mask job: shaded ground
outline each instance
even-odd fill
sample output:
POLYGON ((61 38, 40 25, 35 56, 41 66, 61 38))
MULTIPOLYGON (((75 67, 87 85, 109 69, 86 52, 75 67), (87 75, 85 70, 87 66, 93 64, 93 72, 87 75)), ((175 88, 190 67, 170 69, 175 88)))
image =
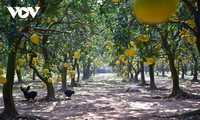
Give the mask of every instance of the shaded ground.
MULTIPOLYGON (((181 113, 194 110, 200 108, 200 100, 185 100, 165 99, 159 98, 154 100, 154 97, 165 96, 169 94, 171 86, 171 81, 167 78, 160 77, 156 77, 156 86, 163 89, 159 90, 150 91, 142 87, 136 86, 129 83, 121 82, 122 78, 118 78, 115 74, 99 74, 89 80, 81 82, 82 87, 74 88, 76 94, 72 96, 72 100, 67 100, 62 92, 56 92, 56 96, 57 100, 52 102, 38 102, 34 101, 24 102, 23 94, 17 88, 21 85, 15 85, 16 91, 14 92, 15 100, 16 107, 20 114, 25 114, 43 117, 49 120, 107 120, 169 120, 169 118, 164 117, 177 113, 181 113), (125 89, 130 86, 133 86, 139 90, 134 92, 126 92, 125 89)), ((200 84, 198 83, 191 84, 188 82, 182 82, 181 85, 183 89, 191 93, 196 94, 200 94, 200 84)), ((46 93, 46 89, 41 89, 41 82, 35 82, 28 85, 32 85, 32 90, 37 90, 38 94, 37 99, 42 98, 46 93)), ((0 113, 3 109, 2 93, 0 94, 0 113)), ((55 84, 55 90, 58 90, 60 88, 60 84, 55 84)), ((2 89, 0 85, 0 92, 2 89)))

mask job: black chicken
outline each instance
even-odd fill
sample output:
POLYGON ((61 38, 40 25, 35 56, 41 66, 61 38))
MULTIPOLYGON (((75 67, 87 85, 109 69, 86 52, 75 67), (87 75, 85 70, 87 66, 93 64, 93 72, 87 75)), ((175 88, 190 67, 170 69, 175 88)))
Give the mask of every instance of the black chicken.
POLYGON ((71 99, 71 97, 75 92, 72 90, 65 90, 64 93, 68 98, 69 99, 71 99))
POLYGON ((24 96, 27 100, 27 101, 31 99, 33 99, 37 96, 37 92, 36 91, 32 91, 28 92, 28 91, 30 88, 30 86, 26 87, 28 88, 24 87, 21 86, 20 89, 24 94, 24 96))

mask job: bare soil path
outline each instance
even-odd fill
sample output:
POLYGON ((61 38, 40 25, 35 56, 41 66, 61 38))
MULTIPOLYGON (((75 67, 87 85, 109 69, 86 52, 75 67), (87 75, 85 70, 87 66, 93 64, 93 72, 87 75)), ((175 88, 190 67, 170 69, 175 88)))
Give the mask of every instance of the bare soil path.
MULTIPOLYGON (((200 100, 195 100, 191 99, 185 100, 165 99, 159 98, 167 95, 170 93, 171 83, 171 79, 156 76, 156 83, 157 87, 163 89, 150 91, 144 87, 139 86, 121 81, 123 79, 118 77, 114 74, 98 74, 89 80, 81 82, 81 87, 74 88, 75 92, 76 93, 72 96, 72 100, 67 100, 62 92, 56 91, 56 101, 48 102, 24 101, 23 95, 18 88, 20 85, 15 85, 16 89, 14 93, 16 107, 20 114, 25 114, 42 117, 48 120, 168 120, 172 119, 175 120, 178 118, 165 118, 165 116, 181 113, 194 110, 200 108, 200 100), (136 87, 138 91, 132 92, 126 92, 125 89, 130 86, 136 87)), ((183 89, 191 93, 196 94, 200 94, 200 83, 191 84, 188 82, 182 82, 181 85, 183 89)), ((44 97, 46 93, 46 89, 41 89, 41 82, 35 82, 28 85, 32 85, 32 90, 37 90, 38 94, 37 99, 44 97)), ((3 109, 3 105, 2 94, 0 93, 0 113, 3 109)), ((60 84, 55 84, 55 90, 58 90, 60 88, 60 84)), ((1 85, 0 87, 0 92, 2 91, 1 85)))

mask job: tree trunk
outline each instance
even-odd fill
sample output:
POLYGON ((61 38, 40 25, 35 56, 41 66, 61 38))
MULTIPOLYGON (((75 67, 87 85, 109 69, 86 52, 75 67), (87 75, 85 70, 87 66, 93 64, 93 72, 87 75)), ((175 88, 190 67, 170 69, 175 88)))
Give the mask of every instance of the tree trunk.
POLYGON ((90 64, 90 60, 88 60, 88 62, 84 65, 83 66, 83 80, 88 79, 89 79, 91 75, 90 64))
POLYGON ((178 73, 175 66, 174 61, 173 55, 169 54, 167 54, 168 56, 170 68, 172 78, 173 82, 173 86, 171 94, 171 96, 176 96, 180 91, 179 82, 179 78, 178 73))
POLYGON ((127 73, 128 71, 127 77, 130 78, 131 70, 131 66, 129 64, 127 65, 128 67, 127 73))
MULTIPOLYGON (((58 69, 61 74, 62 82, 61 80, 62 84, 62 89, 61 87, 62 91, 63 91, 67 89, 67 68, 63 66, 61 70, 58 66, 58 69)), ((67 55, 65 52, 64 57, 64 61, 62 62, 66 63, 67 61, 67 55)))
POLYGON ((156 87, 154 77, 154 64, 150 65, 149 64, 149 68, 150 82, 150 88, 151 90, 156 89, 156 87))
POLYGON ((135 71, 135 78, 134 82, 138 82, 139 80, 138 81, 138 76, 140 72, 141 71, 137 71, 136 73, 135 71))
POLYGON ((198 82, 198 62, 197 58, 194 58, 194 71, 193 69, 194 72, 192 81, 194 82, 198 82))
POLYGON ((77 83, 79 83, 80 79, 80 73, 79 64, 77 64, 77 83))
POLYGON ((62 89, 63 91, 67 89, 67 68, 63 68, 61 71, 62 85, 62 89))
POLYGON ((96 67, 94 65, 93 73, 93 77, 96 73, 96 67))
MULTIPOLYGON (((197 14, 194 14, 194 20, 196 24, 196 27, 198 32, 195 33, 195 35, 197 39, 196 44, 198 49, 199 55, 200 53, 200 34, 199 36, 200 30, 200 14, 199 9, 197 14)), ((199 4, 198 1, 197 3, 199 4)), ((199 5, 198 4, 198 6, 199 6, 199 5)))
MULTIPOLYGON (((12 63, 15 63, 16 59, 16 52, 15 50, 11 50, 9 53, 8 57, 7 70, 6 78, 7 80, 7 84, 6 82, 3 86, 3 96, 4 106, 4 110, 2 115, 8 116, 12 118, 16 116, 17 114, 18 116, 18 113, 15 107, 14 98, 13 100, 13 95, 12 90, 13 92, 13 86, 15 71, 15 64, 12 63)), ((14 39, 9 39, 9 41, 11 41, 14 39)))
POLYGON ((82 80, 85 80, 86 78, 86 66, 83 62, 83 75, 82 80))
POLYGON ((183 79, 184 81, 185 77, 185 69, 183 64, 182 63, 182 68, 181 79, 183 79))
POLYGON ((145 77, 144 72, 144 62, 142 61, 140 62, 141 70, 141 85, 146 85, 145 77))
MULTIPOLYGON (((169 33, 166 29, 165 32, 163 32, 159 31, 161 36, 162 43, 164 47, 166 53, 169 61, 170 71, 171 71, 171 75, 173 82, 172 92, 171 93, 169 97, 174 97, 178 95, 179 93, 183 93, 180 88, 179 85, 179 78, 178 73, 176 69, 174 61, 175 61, 174 56, 175 56, 174 53, 176 52, 172 51, 171 50, 171 46, 168 42, 168 37, 169 37, 168 35, 169 33)), ((178 35, 178 32, 175 34, 178 35)))
MULTIPOLYGON (((77 84, 75 80, 75 76, 74 78, 71 78, 71 86, 73 87, 77 87, 77 84)), ((75 69, 77 65, 77 59, 74 60, 73 70, 75 70, 75 69)))
POLYGON ((35 71, 33 71, 32 80, 36 80, 36 75, 35 71))
MULTIPOLYGON (((6 77, 7 81, 3 86, 3 96, 4 106, 4 110, 0 117, 3 119, 4 117, 8 117, 13 118, 18 115, 18 113, 15 107, 14 98, 13 100, 13 95, 12 90, 13 92, 13 87, 15 71, 15 67, 17 48, 19 43, 17 41, 17 37, 15 32, 17 31, 16 28, 16 20, 11 17, 10 18, 10 29, 8 37, 9 47, 8 57, 7 68, 6 77)), ((16 3, 16 0, 10 0, 10 5, 13 7, 15 7, 16 3)))
POLYGON ((192 63, 190 64, 191 68, 190 66, 191 72, 190 76, 191 75, 194 75, 194 68, 192 63))
POLYGON ((16 69, 17 76, 18 80, 18 83, 22 83, 22 80, 21 71, 16 69))
POLYGON ((159 66, 160 65, 156 64, 156 75, 159 76, 159 66))
POLYGON ((52 83, 47 83, 49 82, 46 83, 47 89, 47 95, 45 99, 50 101, 55 100, 55 95, 54 88, 52 83))
POLYGON ((90 62, 86 67, 86 79, 89 79, 91 75, 90 64, 90 62))
MULTIPOLYGON (((48 40, 48 36, 44 35, 43 34, 42 45, 43 45, 42 48, 44 56, 45 61, 45 65, 48 69, 49 61, 49 55, 48 51, 46 47, 46 44, 48 40)), ((45 82, 45 83, 47 87, 47 93, 46 100, 54 100, 55 98, 55 93, 54 88, 52 83, 45 82)), ((42 81, 47 81, 45 77, 45 80, 42 81)))
POLYGON ((161 65, 162 77, 165 77, 165 72, 164 63, 162 59, 161 63, 162 61, 161 65))
POLYGON ((185 63, 183 67, 184 67, 184 74, 187 75, 188 69, 188 67, 185 63))

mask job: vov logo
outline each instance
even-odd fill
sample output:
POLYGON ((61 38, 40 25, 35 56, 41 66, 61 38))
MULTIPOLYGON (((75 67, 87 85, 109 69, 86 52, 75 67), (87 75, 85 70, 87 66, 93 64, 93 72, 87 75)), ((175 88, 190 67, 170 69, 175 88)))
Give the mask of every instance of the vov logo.
POLYGON ((33 17, 31 18, 35 18, 35 17, 38 12, 40 8, 41 7, 35 7, 35 11, 32 7, 13 7, 15 8, 11 7, 7 7, 8 10, 13 18, 15 18, 18 12, 18 16, 21 18, 26 18, 30 15, 29 14, 33 17))

